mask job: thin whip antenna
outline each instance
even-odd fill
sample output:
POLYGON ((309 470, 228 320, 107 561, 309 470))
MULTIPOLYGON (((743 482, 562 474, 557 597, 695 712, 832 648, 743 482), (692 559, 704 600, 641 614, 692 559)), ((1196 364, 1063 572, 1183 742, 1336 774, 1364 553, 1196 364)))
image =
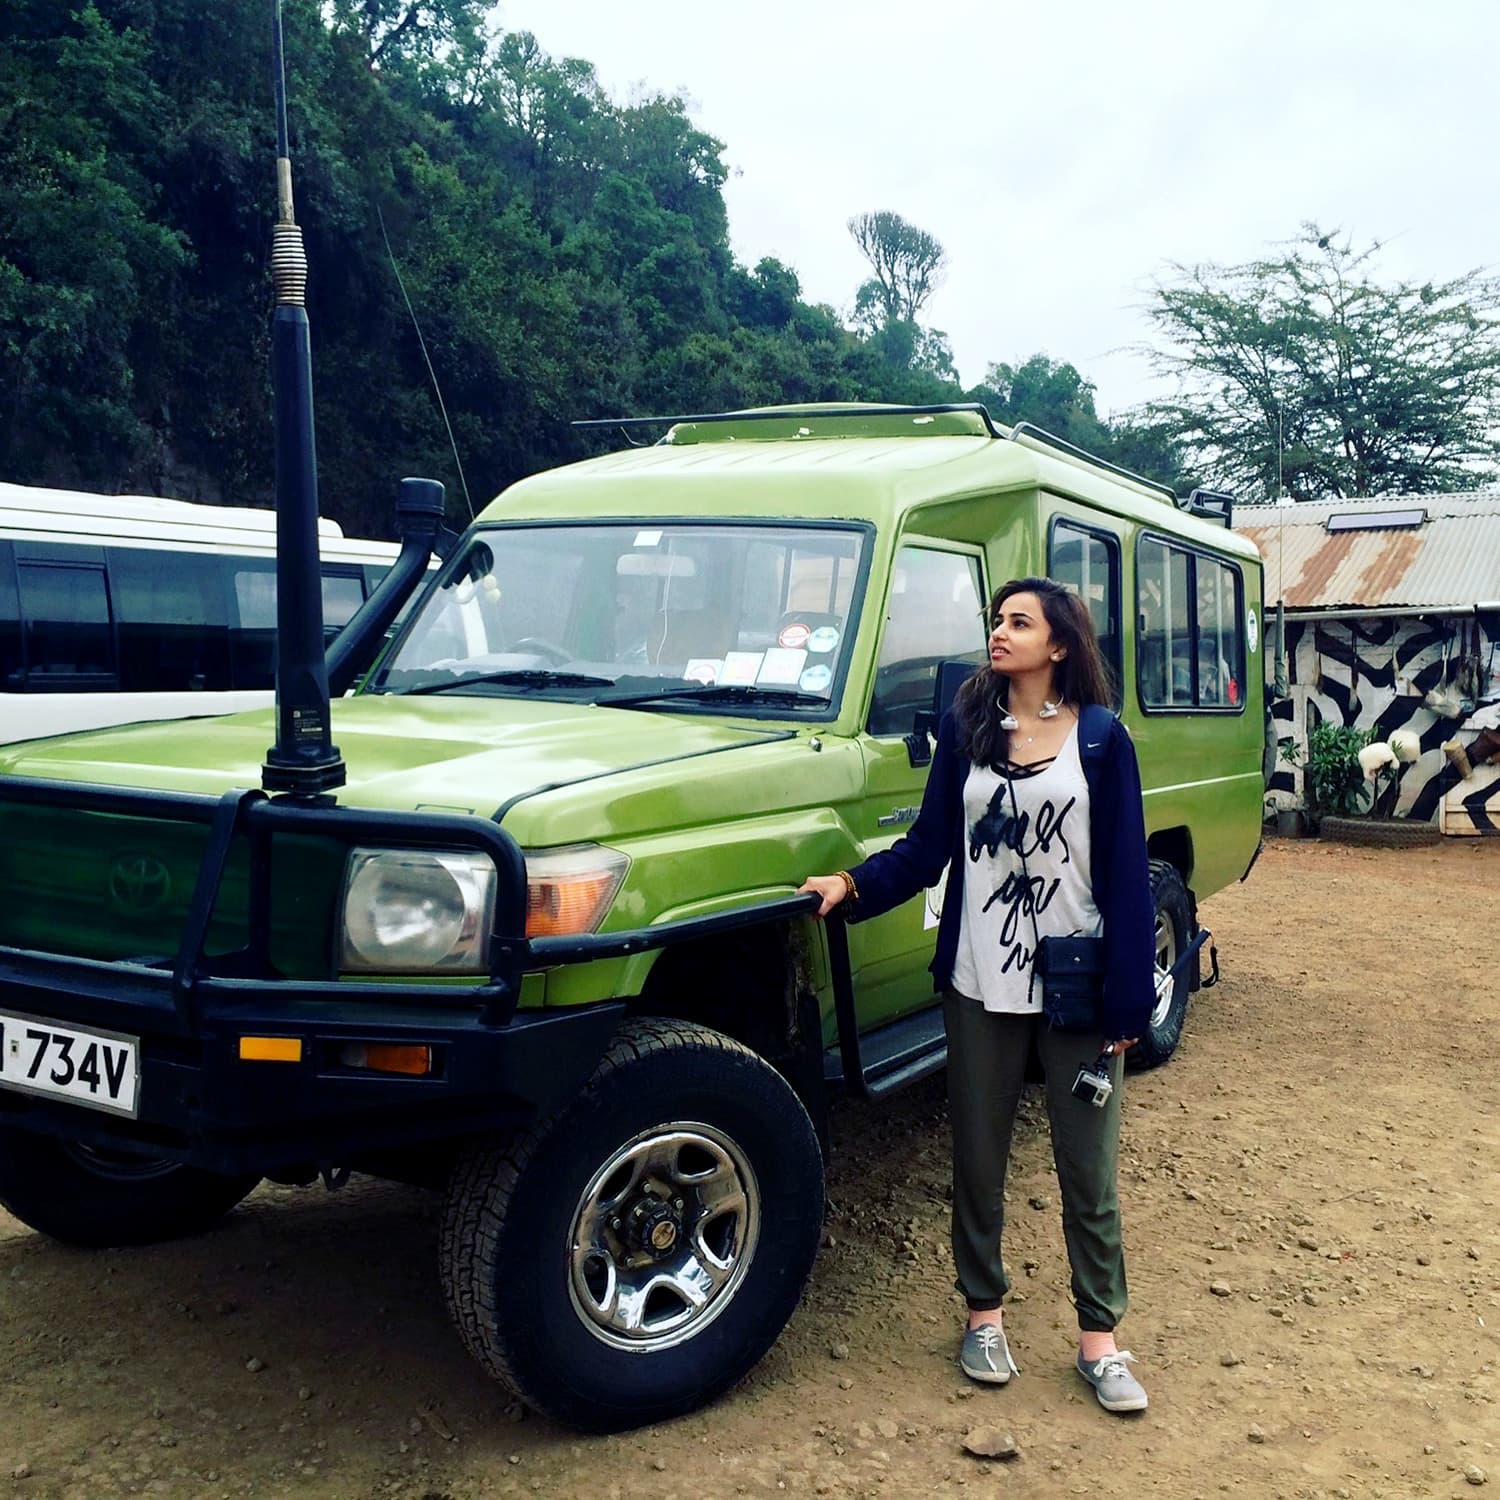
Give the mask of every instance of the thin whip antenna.
POLYGON ((408 294, 387 232, 382 210, 377 202, 377 216, 386 250, 405 305, 414 327, 449 439, 460 483, 471 522, 475 519, 475 513, 452 428, 435 371, 414 309, 408 294))

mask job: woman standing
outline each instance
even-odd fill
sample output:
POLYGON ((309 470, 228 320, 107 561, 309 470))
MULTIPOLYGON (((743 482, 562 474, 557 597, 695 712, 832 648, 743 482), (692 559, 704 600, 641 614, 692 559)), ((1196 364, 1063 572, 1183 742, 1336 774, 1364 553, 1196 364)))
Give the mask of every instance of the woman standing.
POLYGON ((1113 1335, 1127 1302, 1116 1179, 1123 1054, 1144 1030, 1154 1003, 1154 923, 1139 775, 1133 747, 1119 719, 1089 716, 1090 743, 1079 745, 1080 710, 1110 701, 1107 677, 1087 608, 1075 594, 1050 579, 1028 578, 1005 583, 991 602, 988 664, 964 682, 942 722, 919 817, 905 837, 849 872, 808 878, 801 889, 821 896, 820 916, 845 903, 851 922, 881 915, 948 875, 932 971, 943 996, 954 1156, 953 1252, 968 1316, 958 1361, 976 1381, 1004 1385, 1016 1371, 1003 1329, 1001 1305, 1010 1284, 1002 1262, 1005 1178, 1013 1125, 1032 1046, 1041 1058, 1079 1331, 1078 1371, 1110 1412, 1142 1411, 1148 1398, 1113 1335), (1041 937, 1101 936, 1106 970, 1098 1032, 1060 1032, 1045 1024, 1033 961, 1041 937), (1102 1108, 1074 1096, 1070 1088, 1081 1066, 1104 1056, 1114 1090, 1102 1108))

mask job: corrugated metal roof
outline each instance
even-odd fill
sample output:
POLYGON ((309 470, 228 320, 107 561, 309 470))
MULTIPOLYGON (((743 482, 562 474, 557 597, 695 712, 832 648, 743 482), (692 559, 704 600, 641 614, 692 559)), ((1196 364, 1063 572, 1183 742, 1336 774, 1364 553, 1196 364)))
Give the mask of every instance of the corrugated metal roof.
POLYGON ((1265 563, 1265 598, 1293 609, 1452 609, 1500 599, 1500 487, 1461 494, 1402 496, 1242 507, 1237 511, 1235 528, 1257 544, 1265 563), (1427 519, 1420 526, 1395 529, 1361 528, 1329 532, 1330 516, 1377 518, 1389 512, 1425 510, 1427 519))

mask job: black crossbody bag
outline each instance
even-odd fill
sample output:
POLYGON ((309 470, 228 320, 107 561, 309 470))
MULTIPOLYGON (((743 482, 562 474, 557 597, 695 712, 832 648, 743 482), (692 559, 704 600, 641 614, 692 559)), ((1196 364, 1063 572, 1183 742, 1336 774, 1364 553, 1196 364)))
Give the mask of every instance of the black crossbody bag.
POLYGON ((1103 938, 1083 936, 1040 936, 1035 911, 1036 890, 1031 881, 1024 852, 1024 833, 1021 828, 1019 804, 1013 777, 1007 775, 1017 833, 1016 847, 1027 889, 1026 900, 1034 934, 1035 950, 1032 982, 1042 981, 1042 1014, 1052 1029, 1077 1032, 1094 1031, 1100 1029, 1105 967, 1103 938))

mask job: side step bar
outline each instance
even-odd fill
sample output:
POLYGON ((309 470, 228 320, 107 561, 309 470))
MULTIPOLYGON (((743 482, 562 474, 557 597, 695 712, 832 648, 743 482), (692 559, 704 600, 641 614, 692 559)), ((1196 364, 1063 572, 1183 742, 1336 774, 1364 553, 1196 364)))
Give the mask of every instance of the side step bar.
POLYGON ((834 916, 826 925, 839 1039, 837 1047, 824 1053, 824 1082, 866 1099, 877 1099, 927 1077, 946 1066, 947 1046, 941 1006, 936 1004, 860 1036, 854 1002, 846 928, 843 919, 834 916))

